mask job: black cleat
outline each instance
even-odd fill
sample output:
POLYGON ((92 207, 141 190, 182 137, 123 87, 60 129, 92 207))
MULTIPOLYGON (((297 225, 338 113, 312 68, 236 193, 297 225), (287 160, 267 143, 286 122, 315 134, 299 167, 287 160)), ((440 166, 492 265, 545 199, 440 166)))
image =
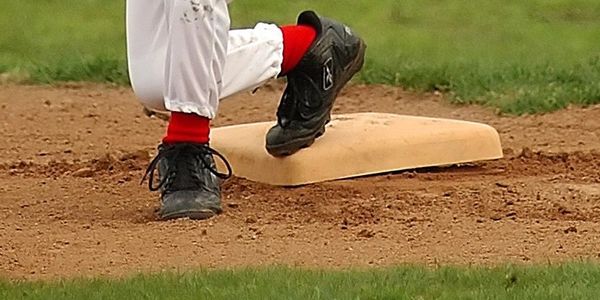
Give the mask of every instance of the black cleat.
POLYGON ((149 178, 149 187, 151 191, 161 191, 161 204, 158 215, 161 220, 167 220, 181 218, 188 218, 196 220, 202 220, 210 218, 222 212, 220 186, 221 180, 231 177, 231 167, 222 155, 205 144, 184 143, 168 144, 159 145, 159 153, 150 164, 143 179, 149 178), (223 160, 228 170, 228 174, 222 174, 217 171, 213 156, 213 154, 223 160), (154 187, 154 171, 158 166, 159 184, 154 187))
POLYGON ((298 24, 311 26, 317 30, 317 36, 311 47, 294 70, 287 74, 288 83, 277 112, 278 121, 277 125, 270 129, 266 137, 266 149, 272 156, 284 156, 293 154, 303 148, 308 147, 314 143, 315 139, 324 134, 326 125, 330 120, 331 111, 338 93, 346 84, 363 66, 366 49, 366 45, 363 40, 352 32, 347 26, 332 20, 320 17, 312 11, 305 11, 298 17, 298 24))

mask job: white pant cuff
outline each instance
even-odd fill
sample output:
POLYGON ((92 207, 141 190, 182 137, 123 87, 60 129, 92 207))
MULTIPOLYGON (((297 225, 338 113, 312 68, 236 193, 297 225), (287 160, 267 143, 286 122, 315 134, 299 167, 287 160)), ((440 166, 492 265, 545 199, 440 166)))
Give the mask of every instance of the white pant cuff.
POLYGON ((214 119, 216 115, 216 111, 211 107, 204 105, 198 105, 194 103, 186 102, 176 101, 169 99, 165 99, 165 105, 167 110, 171 112, 192 113, 210 119, 214 119))

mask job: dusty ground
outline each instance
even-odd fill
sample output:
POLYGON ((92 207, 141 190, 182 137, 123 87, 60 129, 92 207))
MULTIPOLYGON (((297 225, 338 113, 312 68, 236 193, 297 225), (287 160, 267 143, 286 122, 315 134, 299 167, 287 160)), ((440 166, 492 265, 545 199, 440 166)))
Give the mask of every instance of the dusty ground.
MULTIPOLYGON (((600 107, 570 109, 547 115, 516 117, 499 117, 491 109, 452 106, 436 95, 415 95, 395 88, 353 86, 339 100, 336 112, 378 111, 483 121, 494 126, 501 132, 507 159, 456 168, 432 169, 314 185, 292 189, 266 186, 238 179, 230 180, 224 187, 225 214, 208 222, 177 221, 164 223, 155 221, 157 197, 138 184, 144 169, 164 131, 164 122, 146 118, 129 90, 99 86, 29 87, 0 85, 0 230, 0 277, 42 279, 103 275, 118 276, 142 271, 277 264, 314 267, 383 266, 405 263, 445 264, 492 264, 510 262, 528 262, 541 263, 583 259, 600 261, 600 107)), ((255 96, 243 95, 224 102, 217 125, 272 119, 277 104, 279 85, 263 89, 255 96)))

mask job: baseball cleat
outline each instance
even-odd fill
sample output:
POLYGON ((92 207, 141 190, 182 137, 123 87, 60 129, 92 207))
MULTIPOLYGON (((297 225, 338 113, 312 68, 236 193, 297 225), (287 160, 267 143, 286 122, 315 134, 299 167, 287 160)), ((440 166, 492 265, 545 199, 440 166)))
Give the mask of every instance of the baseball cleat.
POLYGON ((353 33, 350 28, 333 20, 321 17, 311 10, 301 13, 298 19, 298 24, 311 26, 316 29, 317 35, 313 44, 295 69, 286 75, 288 83, 277 111, 278 120, 277 125, 270 129, 266 137, 266 149, 272 155, 277 157, 291 155, 303 148, 311 146, 317 138, 325 133, 325 126, 330 120, 331 111, 338 93, 346 84, 363 66, 366 49, 366 45, 362 39, 353 33))
POLYGON ((168 145, 164 144, 160 145, 158 154, 149 165, 143 180, 149 177, 149 190, 154 191, 160 191, 160 208, 157 214, 161 220, 168 220, 180 218, 188 218, 196 220, 202 220, 210 218, 222 212, 220 184, 222 180, 231 177, 231 167, 224 157, 219 153, 205 144, 183 143, 177 143, 168 145), (228 170, 228 174, 219 173, 216 168, 213 155, 222 159, 228 170), (154 186, 154 171, 158 168, 159 181, 158 185, 154 186))

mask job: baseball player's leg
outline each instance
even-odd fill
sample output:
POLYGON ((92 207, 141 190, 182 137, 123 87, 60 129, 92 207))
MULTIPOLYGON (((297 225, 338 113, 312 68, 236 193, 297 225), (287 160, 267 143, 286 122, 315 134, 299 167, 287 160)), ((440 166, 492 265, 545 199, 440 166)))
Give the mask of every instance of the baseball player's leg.
POLYGON ((273 24, 259 23, 254 28, 231 30, 229 34, 229 38, 228 49, 221 93, 221 98, 223 99, 239 92, 250 90, 260 86, 265 82, 276 77, 280 74, 283 57, 283 36, 279 27, 273 24))
POLYGON ((309 26, 302 25, 278 26, 274 24, 258 23, 253 29, 230 30, 229 48, 223 80, 222 99, 239 92, 253 89, 260 86, 270 79, 285 75, 298 64, 314 41, 316 36, 316 30, 309 26))
POLYGON ((225 176, 216 172, 213 159, 214 150, 208 147, 210 120, 216 115, 219 99, 259 85, 269 78, 288 75, 288 86, 278 110, 278 125, 272 129, 267 137, 267 149, 274 155, 290 154, 312 142, 322 130, 338 92, 361 66, 365 46, 348 28, 336 22, 322 18, 311 12, 304 12, 299 19, 299 25, 282 27, 261 23, 253 29, 229 31, 229 20, 225 0, 129 0, 127 5, 128 51, 131 80, 134 90, 145 106, 154 109, 172 111, 169 126, 158 155, 148 168, 151 189, 161 191, 161 218, 166 219, 181 217, 207 218, 221 211, 220 201, 219 178, 225 176), (152 186, 152 173, 158 166, 160 181, 156 189, 152 186))
POLYGON ((197 219, 209 218, 221 211, 219 179, 226 176, 216 171, 213 155, 217 153, 208 146, 209 125, 217 110, 227 49, 229 26, 228 8, 225 0, 128 0, 128 35, 130 71, 135 92, 146 106, 167 108, 171 113, 167 134, 159 148, 159 153, 149 166, 147 174, 150 178, 150 189, 161 191, 161 205, 159 216, 163 219, 186 217, 197 219), (155 186, 153 180, 153 173, 158 167, 159 183, 155 186))
POLYGON ((147 107, 152 109, 192 113, 212 119, 216 113, 227 52, 230 20, 225 0, 198 0, 194 1, 178 0, 128 0, 127 5, 128 58, 130 75, 133 88, 140 101, 147 107))
MULTIPOLYGON (((222 79, 222 84, 219 96, 223 99, 240 92, 250 90, 260 86, 270 79, 275 78, 287 72, 297 64, 313 41, 315 37, 315 30, 308 26, 286 26, 280 27, 274 24, 260 23, 253 28, 233 30, 229 31, 229 37, 222 79)), ((168 111, 164 94, 166 59, 156 59, 167 56, 168 40, 169 35, 166 24, 166 18, 162 15, 152 11, 163 11, 163 1, 128 0, 128 41, 129 71, 133 88, 137 96, 144 106, 150 109, 160 111, 168 111)), ((219 104, 215 103, 214 112, 219 104)))

